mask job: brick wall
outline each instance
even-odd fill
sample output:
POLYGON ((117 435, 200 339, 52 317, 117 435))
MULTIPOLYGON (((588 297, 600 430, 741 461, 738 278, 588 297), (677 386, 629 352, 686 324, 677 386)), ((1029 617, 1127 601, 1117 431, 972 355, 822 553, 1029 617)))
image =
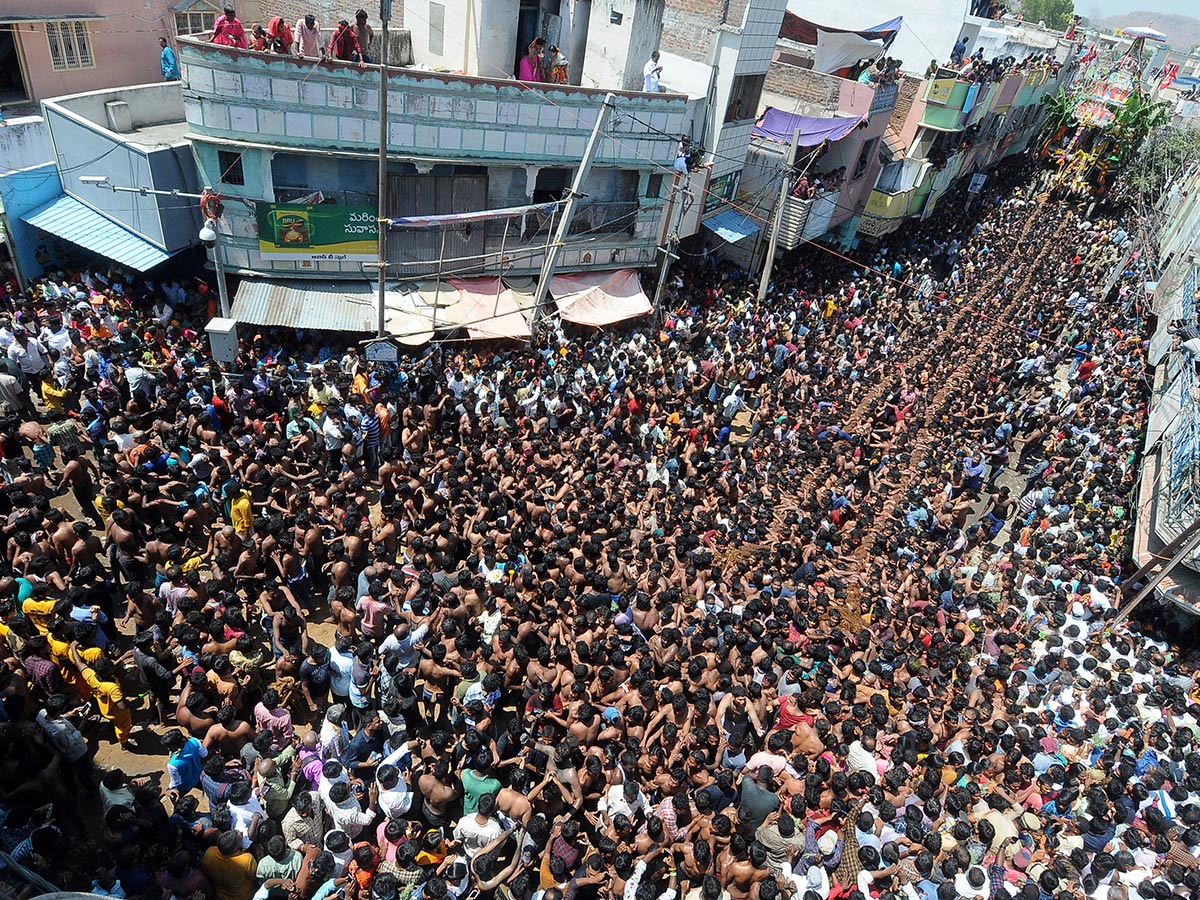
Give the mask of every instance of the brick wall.
MULTIPOLYGON (((709 63, 713 39, 712 30, 720 25, 725 7, 725 0, 666 0, 663 16, 663 27, 661 39, 661 48, 682 57, 702 62, 709 63)), ((729 0, 731 7, 737 3, 744 8, 746 0, 729 0)))
MULTIPOLYGON (((367 2, 363 0, 262 0, 263 10, 263 24, 275 15, 281 15, 292 25, 306 14, 310 12, 316 15, 326 42, 340 19, 345 19, 353 24, 357 9, 362 8, 368 12, 368 22, 374 30, 379 31, 379 4, 374 0, 367 2)), ((390 27, 403 27, 403 2, 394 2, 390 27)))
POLYGON ((903 75, 899 83, 897 96, 890 121, 890 125, 898 131, 902 128, 909 114, 911 106, 924 80, 908 75, 903 75))
POLYGON ((805 103, 831 107, 837 107, 839 92, 838 79, 809 69, 777 62, 772 62, 768 70, 765 86, 767 92, 798 99, 805 103))

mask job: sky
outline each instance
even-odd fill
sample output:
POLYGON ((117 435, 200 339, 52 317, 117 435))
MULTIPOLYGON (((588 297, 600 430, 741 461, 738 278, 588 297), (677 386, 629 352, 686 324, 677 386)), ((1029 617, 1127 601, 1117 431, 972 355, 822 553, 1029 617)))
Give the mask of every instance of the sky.
POLYGON ((1076 10, 1083 15, 1093 18, 1100 18, 1127 13, 1137 10, 1144 10, 1170 14, 1186 15, 1200 18, 1200 9, 1194 0, 1075 0, 1076 10))

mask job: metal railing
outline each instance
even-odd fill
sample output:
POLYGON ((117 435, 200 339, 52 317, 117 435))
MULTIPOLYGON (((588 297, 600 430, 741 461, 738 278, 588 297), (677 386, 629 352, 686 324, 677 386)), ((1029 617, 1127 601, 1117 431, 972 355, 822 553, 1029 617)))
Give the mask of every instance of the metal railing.
POLYGON ((1167 461, 1167 476, 1164 487, 1167 501, 1164 505, 1167 520, 1172 524, 1182 526, 1195 520, 1200 509, 1200 405, 1200 386, 1197 381, 1194 359, 1185 351, 1180 376, 1182 380, 1180 400, 1181 409, 1174 423, 1163 436, 1164 448, 1167 461))
POLYGON ((1196 325, 1196 296, 1198 277, 1200 267, 1192 265, 1184 282, 1181 303, 1182 318, 1191 325, 1196 325))

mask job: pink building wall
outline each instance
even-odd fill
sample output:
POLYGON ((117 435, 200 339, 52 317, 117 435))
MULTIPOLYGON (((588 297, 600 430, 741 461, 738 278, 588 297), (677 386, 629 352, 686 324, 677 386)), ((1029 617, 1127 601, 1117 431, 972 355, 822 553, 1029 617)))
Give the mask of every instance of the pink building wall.
MULTIPOLYGON (((159 37, 166 37, 174 43, 174 17, 170 10, 178 0, 3 0, 4 15, 37 17, 43 20, 19 22, 11 25, 21 58, 27 89, 32 101, 106 88, 161 81, 159 37), (90 68, 54 70, 44 20, 53 20, 56 15, 70 15, 94 14, 103 18, 85 19, 94 63, 90 68)), ((234 1, 239 17, 247 27, 260 18, 261 2, 234 1)), ((219 11, 224 0, 193 8, 219 11)))

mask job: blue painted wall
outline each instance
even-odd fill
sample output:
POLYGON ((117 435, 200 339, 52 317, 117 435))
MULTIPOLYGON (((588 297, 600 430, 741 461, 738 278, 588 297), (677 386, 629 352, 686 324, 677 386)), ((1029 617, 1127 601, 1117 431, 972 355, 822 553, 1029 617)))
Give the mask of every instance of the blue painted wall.
POLYGON ((0 176, 0 201, 3 205, 18 262, 25 277, 35 277, 43 272, 44 267, 37 257, 38 245, 44 245, 53 253, 55 243, 60 241, 52 235, 45 235, 22 221, 21 217, 63 195, 62 184, 55 164, 51 162, 0 176))

